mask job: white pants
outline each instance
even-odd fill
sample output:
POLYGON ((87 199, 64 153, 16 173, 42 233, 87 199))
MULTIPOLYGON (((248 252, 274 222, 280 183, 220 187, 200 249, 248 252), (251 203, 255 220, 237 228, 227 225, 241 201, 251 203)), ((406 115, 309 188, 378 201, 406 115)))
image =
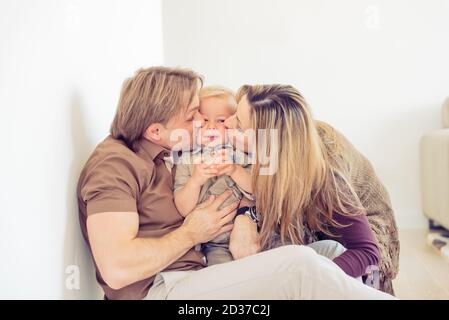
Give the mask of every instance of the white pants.
POLYGON ((289 299, 395 299, 394 297, 365 285, 361 282, 347 275, 334 263, 329 259, 318 254, 312 249, 306 246, 288 245, 230 262, 209 267, 196 271, 180 271, 162 272, 157 275, 153 285, 145 299, 172 299, 177 300, 188 299, 211 300, 259 299, 264 300, 289 299))

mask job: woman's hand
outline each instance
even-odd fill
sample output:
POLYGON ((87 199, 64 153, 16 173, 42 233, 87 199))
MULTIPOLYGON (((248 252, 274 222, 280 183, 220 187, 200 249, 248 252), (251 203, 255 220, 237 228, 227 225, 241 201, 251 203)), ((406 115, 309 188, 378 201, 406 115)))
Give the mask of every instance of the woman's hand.
POLYGON ((231 232, 230 239, 230 243, 229 248, 232 255, 235 260, 256 254, 261 250, 260 246, 259 235, 257 231, 257 224, 248 217, 244 215, 240 215, 235 218, 233 230, 231 232))

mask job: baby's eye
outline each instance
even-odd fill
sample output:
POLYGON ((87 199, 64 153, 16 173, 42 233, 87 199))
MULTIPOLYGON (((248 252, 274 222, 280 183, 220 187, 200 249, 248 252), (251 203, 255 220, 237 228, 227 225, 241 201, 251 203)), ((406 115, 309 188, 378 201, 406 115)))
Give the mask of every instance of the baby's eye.
POLYGON ((207 120, 209 119, 204 119, 205 122, 209 121, 207 120))
POLYGON ((225 121, 225 119, 219 119, 218 122, 220 123, 224 123, 225 121))

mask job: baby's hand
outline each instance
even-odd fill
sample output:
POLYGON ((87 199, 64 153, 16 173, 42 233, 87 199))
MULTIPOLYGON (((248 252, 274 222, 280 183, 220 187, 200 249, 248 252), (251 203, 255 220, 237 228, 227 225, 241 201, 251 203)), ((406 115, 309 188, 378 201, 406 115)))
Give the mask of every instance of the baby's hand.
POLYGON ((218 165, 217 166, 217 176, 225 175, 232 176, 235 172, 236 170, 238 165, 234 164, 220 164, 218 165))
POLYGON ((227 175, 231 176, 236 170, 238 165, 234 163, 231 159, 230 151, 224 149, 217 152, 217 160, 218 161, 214 162, 218 164, 216 166, 218 170, 218 175, 227 175))
POLYGON ((192 176, 191 179, 199 186, 201 186, 205 184, 208 179, 214 177, 218 175, 218 171, 216 167, 216 165, 210 165, 205 163, 201 163, 199 164, 195 164, 193 170, 192 176))

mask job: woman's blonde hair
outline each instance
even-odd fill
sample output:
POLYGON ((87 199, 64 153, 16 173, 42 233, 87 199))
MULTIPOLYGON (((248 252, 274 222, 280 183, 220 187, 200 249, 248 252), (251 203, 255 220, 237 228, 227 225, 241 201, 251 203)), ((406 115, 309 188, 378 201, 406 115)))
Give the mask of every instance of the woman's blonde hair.
POLYGON ((269 129, 275 129, 278 135, 278 148, 269 145, 270 138, 264 140, 267 144, 265 149, 268 153, 275 152, 278 167, 276 172, 271 175, 260 175, 261 165, 256 154, 256 162, 253 167, 253 188, 257 207, 261 220, 261 243, 264 248, 270 247, 274 230, 279 235, 283 243, 305 244, 304 230, 307 225, 311 230, 328 234, 332 234, 331 227, 343 227, 333 219, 333 213, 337 212, 343 215, 363 214, 364 209, 353 189, 342 172, 334 163, 329 156, 317 130, 317 125, 313 120, 306 102, 302 96, 294 87, 286 85, 257 85, 253 86, 245 85, 239 89, 236 100, 247 99, 251 108, 252 127, 256 130, 256 142, 261 144, 259 129, 268 129, 265 134, 270 135, 269 129))
POLYGON ((132 150, 137 151, 139 141, 142 137, 146 129, 153 123, 160 123, 165 125, 169 120, 184 110, 189 105, 202 83, 202 77, 193 71, 188 69, 161 67, 149 67, 151 68, 137 70, 134 76, 126 80, 123 85, 116 113, 110 129, 112 137, 124 141, 132 150), (189 101, 184 101, 186 92, 189 93, 189 101))

